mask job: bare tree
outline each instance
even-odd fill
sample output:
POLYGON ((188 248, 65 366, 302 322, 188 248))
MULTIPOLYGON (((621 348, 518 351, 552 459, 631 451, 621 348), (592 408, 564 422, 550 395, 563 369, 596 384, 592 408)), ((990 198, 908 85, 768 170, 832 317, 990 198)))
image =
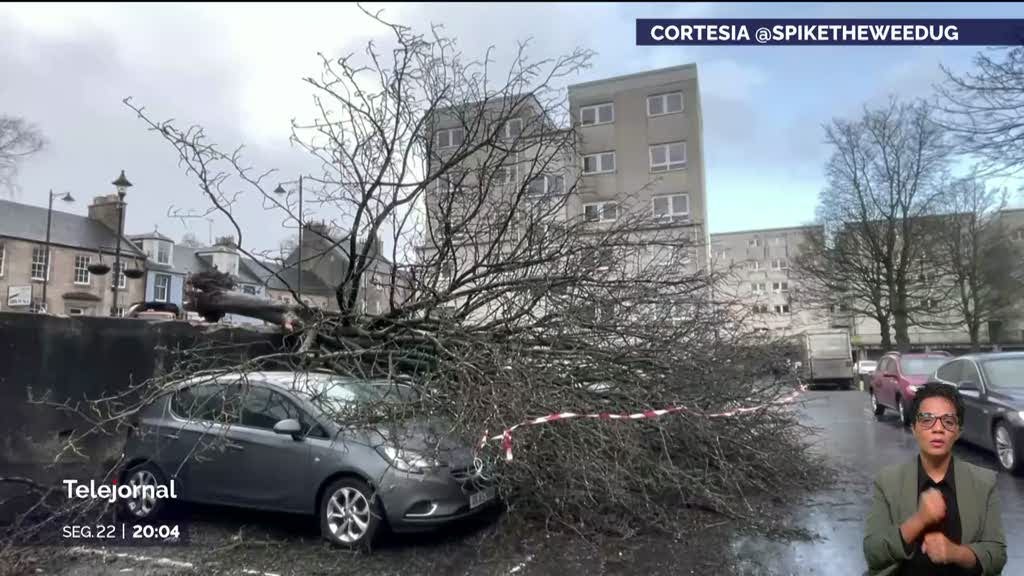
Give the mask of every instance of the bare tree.
POLYGON ((945 131, 932 120, 933 111, 925 102, 901 103, 893 99, 884 107, 864 110, 862 117, 854 121, 836 120, 825 129, 827 142, 834 148, 827 166, 828 187, 819 195, 818 218, 823 231, 810 234, 795 267, 804 278, 806 296, 828 304, 842 301, 849 310, 873 318, 879 323, 883 347, 890 348, 893 329, 897 348, 909 346, 909 328, 922 308, 919 303, 937 299, 932 285, 925 280, 933 274, 926 252, 924 217, 937 210, 940 187, 950 153, 945 131))
POLYGON ((934 220, 935 227, 932 241, 942 277, 951 284, 954 321, 969 333, 972 349, 979 350, 981 328, 989 322, 1002 318, 1021 295, 1020 252, 1013 243, 1000 213, 1006 206, 1006 191, 987 187, 985 181, 975 175, 952 181, 943 195, 943 207, 948 213, 934 220))
POLYGON ((990 173, 1000 172, 1015 173, 1024 168, 1024 48, 1018 47, 1000 48, 978 53, 974 59, 975 71, 957 74, 944 67, 946 82, 938 87, 942 110, 947 114, 943 122, 952 133, 959 137, 959 143, 963 151, 976 156, 982 163, 982 169, 990 173))
POLYGON ((45 141, 39 130, 24 119, 12 116, 0 115, 0 185, 5 186, 10 190, 14 186, 19 164, 25 159, 43 149, 45 141))

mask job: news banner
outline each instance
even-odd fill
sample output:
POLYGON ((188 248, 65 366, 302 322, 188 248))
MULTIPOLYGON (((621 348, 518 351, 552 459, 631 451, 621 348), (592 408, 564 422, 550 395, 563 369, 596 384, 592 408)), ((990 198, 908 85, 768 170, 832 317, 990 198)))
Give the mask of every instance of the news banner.
POLYGON ((1024 20, 966 19, 636 19, 636 45, 659 45, 952 45, 975 46, 1024 46, 1024 20))

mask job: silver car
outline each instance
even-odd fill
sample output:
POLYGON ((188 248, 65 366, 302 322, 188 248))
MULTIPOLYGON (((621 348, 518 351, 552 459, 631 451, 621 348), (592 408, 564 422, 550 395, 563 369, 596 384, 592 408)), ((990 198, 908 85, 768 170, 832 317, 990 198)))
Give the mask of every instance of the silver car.
MULTIPOLYGON (((337 421, 340 407, 354 408, 402 404, 414 398, 411 388, 394 382, 360 380, 319 373, 255 372, 242 375, 197 377, 175 386, 173 392, 160 396, 140 413, 126 444, 121 482, 131 485, 165 485, 173 479, 179 500, 315 515, 319 517, 322 535, 331 543, 346 547, 368 547, 383 526, 401 532, 432 528, 473 515, 497 501, 495 490, 469 445, 452 441, 433 422, 411 419, 384 429, 347 426, 337 421)), ((122 510, 139 520, 156 516, 165 502, 152 498, 150 494, 125 501, 122 510)))

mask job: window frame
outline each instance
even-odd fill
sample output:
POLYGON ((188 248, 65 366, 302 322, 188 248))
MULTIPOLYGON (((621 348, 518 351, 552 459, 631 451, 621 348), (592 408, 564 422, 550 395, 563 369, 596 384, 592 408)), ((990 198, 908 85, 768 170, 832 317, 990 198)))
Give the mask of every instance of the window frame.
POLYGON ((649 173, 658 173, 687 170, 688 158, 687 144, 684 139, 683 141, 669 142, 649 145, 649 173), (682 162, 673 162, 671 159, 671 147, 679 145, 682 149, 682 162), (656 164, 654 158, 654 150, 660 148, 665 148, 665 162, 656 164))
POLYGON ((91 256, 85 256, 76 254, 74 257, 73 278, 73 285, 86 286, 91 285, 91 274, 88 269, 88 267, 91 263, 91 256), (79 272, 84 272, 85 281, 79 281, 79 272), (85 263, 83 267, 79 268, 80 259, 84 259, 85 263))
POLYGON ((676 193, 672 194, 662 194, 656 195, 651 197, 652 207, 652 212, 655 218, 662 220, 673 220, 678 219, 685 220, 691 217, 689 197, 689 193, 676 193), (668 213, 659 215, 656 209, 656 201, 660 199, 667 199, 669 209, 668 213), (676 198, 685 198, 686 207, 686 211, 681 213, 677 213, 673 211, 676 198))
POLYGON ((4 242, 0 242, 0 277, 4 276, 6 261, 6 245, 4 242))
POLYGON ((596 104, 591 104, 580 107, 579 112, 580 125, 585 127, 605 125, 610 124, 614 124, 615 120, 615 109, 614 102, 604 102, 596 104), (609 107, 611 111, 611 119, 603 122, 600 119, 600 110, 605 107, 609 107), (584 112, 588 110, 594 110, 594 123, 586 123, 583 118, 584 112))
POLYGON ((448 128, 439 128, 435 135, 435 144, 438 150, 444 150, 457 148, 465 142, 465 131, 464 127, 452 127, 448 128), (457 144, 453 144, 454 139, 452 138, 452 134, 456 132, 462 132, 461 142, 457 144), (448 145, 441 145, 441 136, 443 132, 447 137, 448 145))
POLYGON ((778 294, 790 292, 789 291, 788 281, 772 281, 772 293, 778 294))
POLYGON ((251 284, 241 284, 241 293, 249 295, 258 295, 258 290, 256 286, 251 284), (248 288, 251 292, 247 291, 248 288))
POLYGON ((45 282, 49 280, 52 256, 52 249, 48 247, 43 247, 33 246, 30 270, 30 279, 33 281, 43 281, 45 282), (44 277, 36 277, 37 257, 37 253, 43 252, 45 258, 45 262, 43 265, 45 266, 44 277))
POLYGON ((171 276, 167 274, 154 274, 154 288, 153 295, 154 301, 161 302, 169 302, 170 298, 171 276), (157 291, 160 287, 159 281, 162 279, 166 279, 166 286, 164 286, 164 296, 162 299, 157 295, 157 291))
POLYGON ((590 154, 582 155, 582 173, 587 176, 605 174, 611 174, 617 172, 617 155, 615 151, 611 150, 590 154), (587 158, 597 158, 598 160, 599 169, 595 171, 586 171, 587 158), (603 156, 611 155, 612 169, 605 169, 604 167, 603 156))
POLYGON ((780 315, 791 314, 791 308, 789 304, 777 304, 773 306, 774 314, 780 315))
POLYGON ((119 280, 118 287, 119 290, 126 289, 126 277, 124 274, 124 270, 126 267, 127 261, 121 260, 118 267, 115 262, 111 264, 111 287, 113 287, 115 280, 119 280))
POLYGON ((84 315, 84 309, 79 307, 68 307, 67 312, 68 316, 80 316, 84 315))
POLYGON ((156 253, 156 257, 155 259, 158 264, 163 264, 165 265, 170 264, 172 255, 172 247, 170 242, 161 240, 157 240, 156 253), (161 252, 161 248, 166 248, 166 253, 167 257, 166 260, 161 260, 160 257, 161 252))
POLYGON ((506 140, 512 140, 522 135, 523 127, 524 126, 523 119, 518 117, 516 118, 510 118, 506 120, 502 126, 502 137, 506 140), (518 134, 512 135, 510 129, 512 123, 517 123, 519 127, 518 134))
POLYGON ((771 269, 776 271, 787 270, 789 269, 788 263, 788 259, 784 258, 776 258, 772 260, 771 265, 771 269))
POLYGON ((676 114, 680 114, 685 112, 685 98, 681 90, 649 95, 646 100, 646 105, 647 117, 651 118, 676 114), (673 96, 679 94, 680 106, 679 110, 669 111, 667 105, 669 96, 673 96), (651 113, 651 103, 655 100, 660 100, 662 107, 662 113, 651 113))
POLYGON ((585 222, 594 223, 605 223, 617 221, 619 217, 619 209, 618 202, 613 200, 605 201, 583 203, 582 208, 585 222), (587 216, 587 208, 591 206, 598 206, 598 218, 593 220, 589 219, 587 216), (605 206, 614 204, 615 210, 615 217, 610 219, 605 218, 605 206))

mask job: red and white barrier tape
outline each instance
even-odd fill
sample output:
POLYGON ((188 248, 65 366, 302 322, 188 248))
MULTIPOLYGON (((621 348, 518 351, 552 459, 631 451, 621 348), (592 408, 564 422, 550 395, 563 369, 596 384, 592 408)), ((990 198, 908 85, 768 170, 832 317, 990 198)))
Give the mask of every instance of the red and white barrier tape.
MULTIPOLYGON (((629 414, 602 413, 588 414, 580 414, 569 412, 557 413, 524 421, 504 430, 501 435, 489 437, 486 429, 477 449, 478 451, 484 448, 489 441, 500 441, 507 462, 512 460, 512 432, 521 427, 541 424, 554 421, 581 418, 605 420, 636 420, 656 418, 664 415, 682 412, 686 412, 699 415, 700 413, 683 406, 671 407, 629 414)), ((718 418, 729 417, 762 409, 770 405, 788 404, 794 401, 806 387, 801 386, 801 389, 774 401, 753 406, 737 408, 729 411, 702 415, 707 418, 718 418)))

